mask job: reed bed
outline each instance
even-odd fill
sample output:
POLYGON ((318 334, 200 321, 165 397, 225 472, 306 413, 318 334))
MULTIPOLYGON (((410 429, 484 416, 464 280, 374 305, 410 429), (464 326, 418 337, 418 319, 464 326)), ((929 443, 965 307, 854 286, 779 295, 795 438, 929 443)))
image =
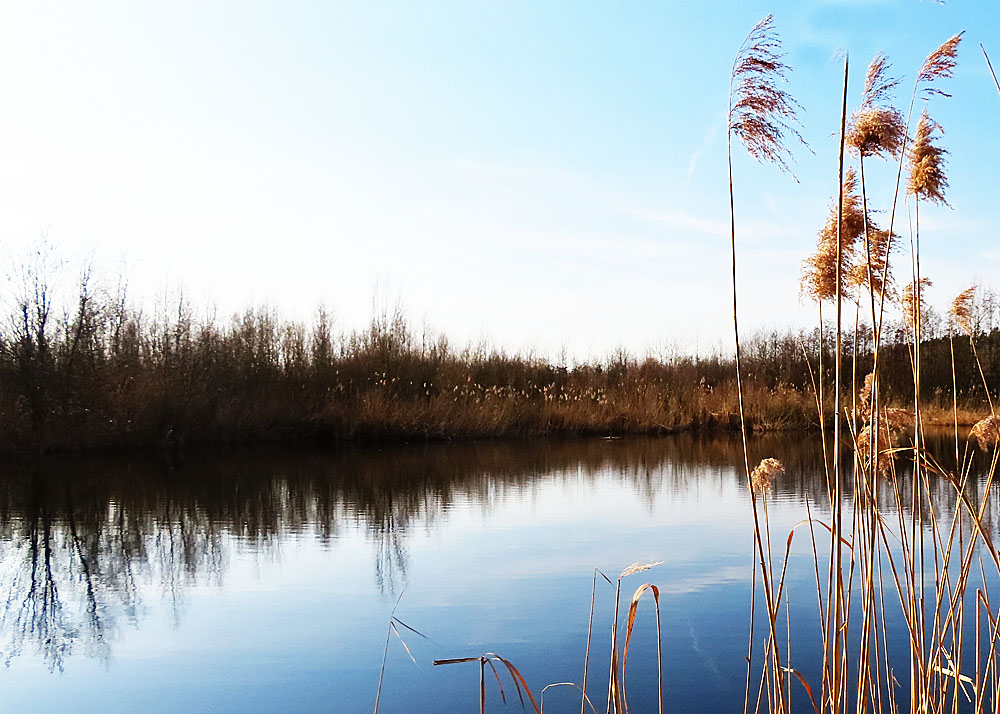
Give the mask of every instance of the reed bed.
MULTIPOLYGON (((454 348, 445 337, 414 331, 401 311, 378 311, 364 330, 337 331, 329 314, 321 308, 310 325, 283 320, 274 308, 250 308, 226 320, 196 317, 196 310, 184 298, 149 315, 132 306, 123 288, 102 285, 84 269, 73 298, 56 302, 50 286, 62 280, 45 265, 62 262, 54 252, 47 260, 25 261, 20 287, 8 296, 9 314, 0 324, 0 451, 28 451, 128 447, 175 447, 200 443, 307 440, 389 440, 476 439, 512 436, 658 434, 700 429, 739 430, 739 394, 748 431, 815 428, 831 422, 832 403, 816 412, 816 388, 828 397, 833 392, 833 326, 827 323, 810 331, 760 332, 742 338, 741 380, 734 379, 734 359, 722 354, 637 357, 621 351, 602 359, 569 365, 486 347, 454 348)), ((936 312, 924 311, 923 390, 927 406, 951 410, 953 393, 973 424, 989 399, 984 385, 995 385, 1000 372, 1000 302, 992 291, 980 288, 967 306, 970 341, 953 342, 936 312)), ((886 325, 880 358, 887 366, 881 392, 897 407, 912 401, 906 324, 900 320, 886 325)), ((844 340, 845 349, 856 355, 859 375, 873 368, 874 331, 863 321, 844 340)))
POLYGON ((980 366, 972 319, 975 288, 960 293, 949 310, 950 390, 937 384, 934 394, 951 393, 951 413, 926 391, 929 362, 926 286, 920 255, 920 205, 947 205, 946 151, 940 144, 941 128, 924 108, 909 139, 916 99, 941 100, 949 96, 942 87, 955 68, 962 36, 958 33, 930 54, 917 73, 906 119, 891 103, 891 93, 901 82, 889 76, 889 60, 880 53, 869 66, 860 107, 847 122, 849 58, 845 57, 837 190, 814 255, 804 261, 803 294, 821 305, 832 301, 835 313, 833 396, 816 389, 817 412, 822 416, 828 399, 833 401, 834 434, 829 459, 824 455, 830 512, 812 514, 788 534, 771 532, 767 517, 768 484, 784 467, 768 458, 747 478, 755 513, 754 556, 760 587, 752 602, 745 711, 788 712, 796 699, 817 712, 924 712, 997 711, 1000 706, 1000 680, 997 676, 1000 609, 989 590, 1000 574, 1000 557, 985 519, 988 497, 976 502, 971 477, 974 460, 986 458, 984 491, 989 494, 997 470, 999 435, 987 371, 977 370, 989 409, 959 417, 959 385, 954 333, 968 334, 973 365, 980 366), (799 528, 808 532, 814 564, 821 668, 807 671, 796 669, 785 578, 793 539, 799 528), (887 346, 886 307, 896 299, 890 263, 893 246, 901 241, 893 229, 902 185, 910 221, 908 274, 898 296, 906 345, 906 363, 887 346), (897 178, 886 232, 871 221, 864 167, 865 157, 897 160, 897 178), (858 355, 845 349, 844 306, 854 302, 857 316, 864 305, 875 328, 870 371, 859 381, 858 355), (952 424, 955 448, 953 459, 929 451, 925 431, 933 411, 935 421, 952 424), (886 385, 902 373, 912 380, 910 405, 889 408, 886 385), (784 558, 775 560, 771 543, 786 539, 784 558), (975 457, 965 437, 976 438, 984 454, 975 457), (848 163, 847 149, 857 158, 858 174, 848 163), (967 421, 980 417, 968 432, 967 421), (911 475, 904 479, 901 461, 911 475))

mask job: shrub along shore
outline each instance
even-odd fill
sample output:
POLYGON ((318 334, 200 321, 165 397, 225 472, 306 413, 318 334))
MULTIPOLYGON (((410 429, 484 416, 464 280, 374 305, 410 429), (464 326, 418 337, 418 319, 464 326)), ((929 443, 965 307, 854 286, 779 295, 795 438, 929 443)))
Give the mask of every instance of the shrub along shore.
MULTIPOLYGON (((129 306, 123 291, 95 289, 85 271, 71 309, 57 309, 42 270, 26 270, 20 282, 23 288, 0 332, 0 450, 12 452, 268 441, 479 439, 520 436, 658 434, 701 429, 738 429, 735 371, 731 358, 719 355, 636 358, 622 351, 599 361, 567 366, 485 347, 454 349, 443 336, 417 335, 400 312, 378 312, 365 330, 336 335, 327 312, 321 309, 309 326, 281 319, 272 308, 250 309, 224 322, 194 319, 191 307, 181 299, 169 318, 148 318, 129 306)), ((760 333, 747 340, 744 349, 744 387, 748 423, 754 430, 818 429, 816 389, 822 343, 826 412, 832 408, 832 331, 814 332, 760 333)), ((943 327, 922 346, 922 388, 930 417, 949 424, 952 420, 950 342, 943 327)), ((954 340, 961 423, 976 422, 988 408, 968 340, 954 340)), ((909 353, 901 331, 899 341, 884 348, 881 366, 888 403, 905 407, 914 401, 909 353)), ((980 322, 979 355, 991 388, 1000 376, 1000 334, 989 302, 980 322)), ((846 337, 845 354, 852 355, 857 334, 856 380, 859 386, 871 367, 871 330, 862 325, 846 337)))

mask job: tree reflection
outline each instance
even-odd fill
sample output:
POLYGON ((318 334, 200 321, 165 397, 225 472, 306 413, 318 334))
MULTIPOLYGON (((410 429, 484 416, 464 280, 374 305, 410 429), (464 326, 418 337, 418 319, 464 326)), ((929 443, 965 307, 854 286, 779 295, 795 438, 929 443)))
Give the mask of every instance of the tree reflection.
MULTIPOLYGON (((330 545, 343 532, 364 534, 372 546, 374 582, 382 593, 396 595, 407 583, 409 535, 415 527, 432 528, 459 501, 490 510, 495 503, 549 479, 616 479, 650 504, 665 490, 682 493, 706 483, 731 490, 742 488, 741 447, 735 439, 682 435, 659 439, 546 441, 295 451, 262 448, 185 454, 170 460, 148 456, 126 460, 78 456, 4 461, 0 492, 0 586, 7 595, 0 616, 0 644, 5 662, 24 653, 41 657, 50 668, 61 671, 73 653, 107 660, 122 628, 141 626, 146 606, 165 602, 177 619, 182 616, 185 591, 194 584, 222 585, 231 557, 246 553, 280 557, 281 544, 289 539, 308 537, 330 545)), ((766 435, 752 441, 753 453, 777 457, 785 463, 789 475, 775 486, 777 496, 811 503, 814 510, 828 508, 821 450, 813 440, 766 435)), ((910 478, 901 466, 898 479, 910 478)))

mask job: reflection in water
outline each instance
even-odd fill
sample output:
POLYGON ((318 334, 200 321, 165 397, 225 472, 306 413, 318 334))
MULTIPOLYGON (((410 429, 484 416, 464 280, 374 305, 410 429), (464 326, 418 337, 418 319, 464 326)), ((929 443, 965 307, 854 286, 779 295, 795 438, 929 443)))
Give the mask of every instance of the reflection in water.
MULTIPOLYGON (((140 626, 144 610, 141 593, 160 590, 176 618, 181 616, 185 590, 194 585, 221 585, 232 552, 256 552, 279 558, 282 544, 303 537, 331 546, 344 531, 363 532, 371 544, 376 585, 381 592, 395 595, 407 584, 408 535, 414 527, 431 528, 460 500, 486 511, 509 492, 529 491, 536 481, 547 478, 592 479, 612 474, 650 505, 660 492, 686 493, 706 483, 741 484, 739 441, 686 435, 661 439, 507 442, 477 445, 402 445, 375 450, 297 451, 261 449, 187 454, 171 459, 147 456, 128 459, 77 456, 5 462, 0 487, 0 586, 7 595, 0 621, 6 662, 24 652, 38 653, 52 670, 60 670, 73 653, 106 660, 117 635, 124 626, 140 626)), ((780 458, 788 473, 776 486, 775 498, 804 505, 808 498, 815 512, 829 509, 820 451, 811 439, 763 436, 751 441, 753 453, 780 458)), ((995 503, 986 510, 991 529, 997 516, 995 503)), ((939 495, 945 496, 951 486, 941 481, 939 495)), ((900 464, 901 482, 910 477, 900 464)))

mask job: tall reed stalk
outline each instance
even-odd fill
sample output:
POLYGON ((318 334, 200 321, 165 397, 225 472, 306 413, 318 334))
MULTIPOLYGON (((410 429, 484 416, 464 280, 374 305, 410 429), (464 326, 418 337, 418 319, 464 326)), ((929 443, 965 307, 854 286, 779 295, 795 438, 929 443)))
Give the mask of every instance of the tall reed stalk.
MULTIPOLYGON (((784 674, 776 641, 777 604, 773 597, 769 560, 765 555, 756 495, 752 485, 743 392, 738 315, 735 204, 733 180, 732 141, 734 136, 741 140, 751 156, 760 161, 774 163, 782 170, 789 170, 790 153, 784 143, 787 135, 802 140, 797 130, 796 102, 782 87, 789 68, 782 60, 780 39, 774 29, 772 16, 768 15, 749 32, 736 55, 730 77, 727 141, 727 152, 729 179, 733 306, 733 320, 739 415, 745 474, 750 487, 753 515, 755 557, 759 559, 770 633, 774 699, 781 703, 781 711, 785 708, 784 674)), ((753 660, 753 632, 752 627, 748 647, 748 682, 753 660)))

